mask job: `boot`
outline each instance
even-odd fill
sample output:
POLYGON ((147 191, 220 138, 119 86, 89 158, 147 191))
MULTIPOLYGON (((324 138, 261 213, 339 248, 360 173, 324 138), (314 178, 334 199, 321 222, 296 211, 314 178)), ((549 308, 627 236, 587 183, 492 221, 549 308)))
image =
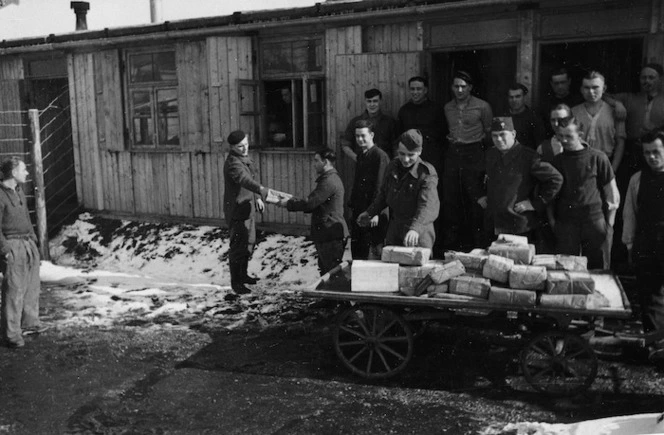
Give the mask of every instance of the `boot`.
POLYGON ((243 281, 244 277, 243 265, 240 261, 240 263, 232 263, 229 265, 231 277, 231 287, 234 293, 239 294, 247 294, 251 292, 251 290, 245 286, 243 281))
POLYGON ((259 278, 252 276, 251 277, 248 273, 248 264, 249 260, 245 259, 243 262, 243 266, 244 278, 243 283, 246 284, 252 285, 256 284, 259 280, 259 278))

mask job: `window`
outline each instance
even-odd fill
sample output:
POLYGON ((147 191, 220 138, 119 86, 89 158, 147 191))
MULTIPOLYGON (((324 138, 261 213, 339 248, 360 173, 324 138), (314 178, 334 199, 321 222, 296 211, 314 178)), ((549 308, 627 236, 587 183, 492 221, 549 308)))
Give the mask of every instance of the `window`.
POLYGON ((273 81, 264 81, 266 96, 268 129, 267 145, 271 147, 306 148, 315 148, 324 145, 324 111, 323 100, 324 96, 323 79, 305 78, 273 81))
POLYGON ((127 56, 128 109, 130 135, 132 144, 136 147, 145 148, 169 148, 180 145, 179 135, 179 112, 175 52, 172 49, 147 52, 130 52, 127 56))
POLYGON ((322 38, 301 38, 297 40, 277 41, 265 41, 261 46, 261 66, 265 112, 265 126, 267 130, 263 143, 268 147, 291 148, 316 148, 325 144, 325 136, 324 99, 325 95, 323 71, 323 51, 322 38))

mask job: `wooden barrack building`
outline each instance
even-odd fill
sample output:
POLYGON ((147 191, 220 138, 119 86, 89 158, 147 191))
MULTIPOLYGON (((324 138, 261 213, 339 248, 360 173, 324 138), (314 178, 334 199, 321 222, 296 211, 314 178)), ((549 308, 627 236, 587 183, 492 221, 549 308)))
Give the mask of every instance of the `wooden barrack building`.
MULTIPOLYGON (((491 103, 495 112, 505 107, 507 85, 516 79, 530 88, 530 104, 536 106, 548 90, 548 77, 553 68, 565 65, 575 74, 587 67, 604 72, 611 91, 637 90, 640 65, 645 61, 664 62, 664 7, 661 0, 369 0, 361 1, 327 1, 311 7, 234 14, 230 16, 206 18, 0 42, 0 110, 23 110, 40 100, 40 80, 61 81, 69 93, 76 195, 81 206, 88 210, 135 218, 169 218, 194 222, 222 222, 223 168, 228 133, 240 127, 250 133, 253 155, 265 185, 303 197, 313 188, 312 149, 325 145, 339 149, 339 138, 349 120, 364 111, 363 92, 373 86, 383 91, 383 110, 394 115, 408 99, 407 80, 414 75, 424 75, 430 79, 430 97, 442 104, 450 99, 450 74, 459 67, 476 75, 475 93, 491 103), (286 125, 286 130, 279 141, 275 133, 286 125)), ((260 221, 264 227, 297 234, 307 227, 309 217, 269 206, 260 221)), ((339 166, 349 191, 353 166, 340 154, 339 166)))

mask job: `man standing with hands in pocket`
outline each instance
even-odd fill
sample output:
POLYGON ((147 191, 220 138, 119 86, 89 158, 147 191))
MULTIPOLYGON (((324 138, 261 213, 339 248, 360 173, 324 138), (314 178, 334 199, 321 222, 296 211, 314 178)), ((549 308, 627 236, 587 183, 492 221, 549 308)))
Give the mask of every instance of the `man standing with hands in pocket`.
POLYGON ((44 332, 48 327, 39 322, 39 304, 40 282, 39 274, 40 258, 36 243, 37 239, 30 219, 25 196, 21 185, 26 182, 28 174, 25 163, 15 156, 2 161, 0 168, 1 181, 0 186, 0 267, 3 276, 2 283, 2 306, 0 331, 6 346, 10 348, 20 348, 26 345, 22 335, 44 332))

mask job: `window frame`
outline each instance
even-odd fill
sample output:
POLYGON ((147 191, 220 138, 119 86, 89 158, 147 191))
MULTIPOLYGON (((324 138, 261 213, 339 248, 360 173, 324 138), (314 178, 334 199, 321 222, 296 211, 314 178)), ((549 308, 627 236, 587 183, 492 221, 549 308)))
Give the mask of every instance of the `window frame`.
MULTIPOLYGON (((324 146, 327 140, 326 104, 327 96, 327 86, 325 72, 325 39, 323 35, 318 33, 304 36, 287 36, 266 38, 259 41, 258 64, 260 75, 260 83, 262 111, 260 124, 262 133, 261 149, 277 151, 309 151, 324 146), (290 81, 291 95, 294 97, 299 94, 294 91, 298 90, 301 97, 299 110, 300 122, 293 122, 292 130, 293 144, 287 147, 270 146, 268 142, 268 114, 267 87, 270 83, 290 81), (265 44, 291 43, 303 40, 319 40, 320 58, 320 69, 309 71, 299 71, 272 73, 265 70, 263 55, 265 44), (309 84, 313 81, 317 81, 321 85, 320 96, 320 112, 309 112, 309 84), (309 126, 312 116, 319 116, 321 128, 321 144, 311 144, 309 126), (302 145, 298 146, 300 130, 302 134, 302 145), (300 89, 295 89, 299 85, 300 89)), ((294 103, 292 117, 296 116, 297 107, 294 103)))
POLYGON ((175 44, 166 46, 155 46, 125 49, 122 54, 123 68, 122 75, 125 112, 126 139, 130 150, 151 152, 183 150, 182 131, 179 95, 179 83, 177 69, 178 56, 175 44), (174 78, 166 80, 152 80, 132 82, 131 71, 131 57, 143 54, 157 55, 160 53, 172 53, 174 60, 174 78), (158 109, 159 105, 158 94, 164 92, 174 92, 178 103, 176 116, 166 116, 162 118, 168 123, 169 118, 177 119, 177 130, 178 144, 160 143, 160 134, 159 123, 161 119, 158 109), (152 119, 151 131, 152 139, 150 143, 135 143, 136 131, 134 121, 140 118, 134 105, 133 96, 141 91, 150 94, 150 117, 145 119, 152 119))

